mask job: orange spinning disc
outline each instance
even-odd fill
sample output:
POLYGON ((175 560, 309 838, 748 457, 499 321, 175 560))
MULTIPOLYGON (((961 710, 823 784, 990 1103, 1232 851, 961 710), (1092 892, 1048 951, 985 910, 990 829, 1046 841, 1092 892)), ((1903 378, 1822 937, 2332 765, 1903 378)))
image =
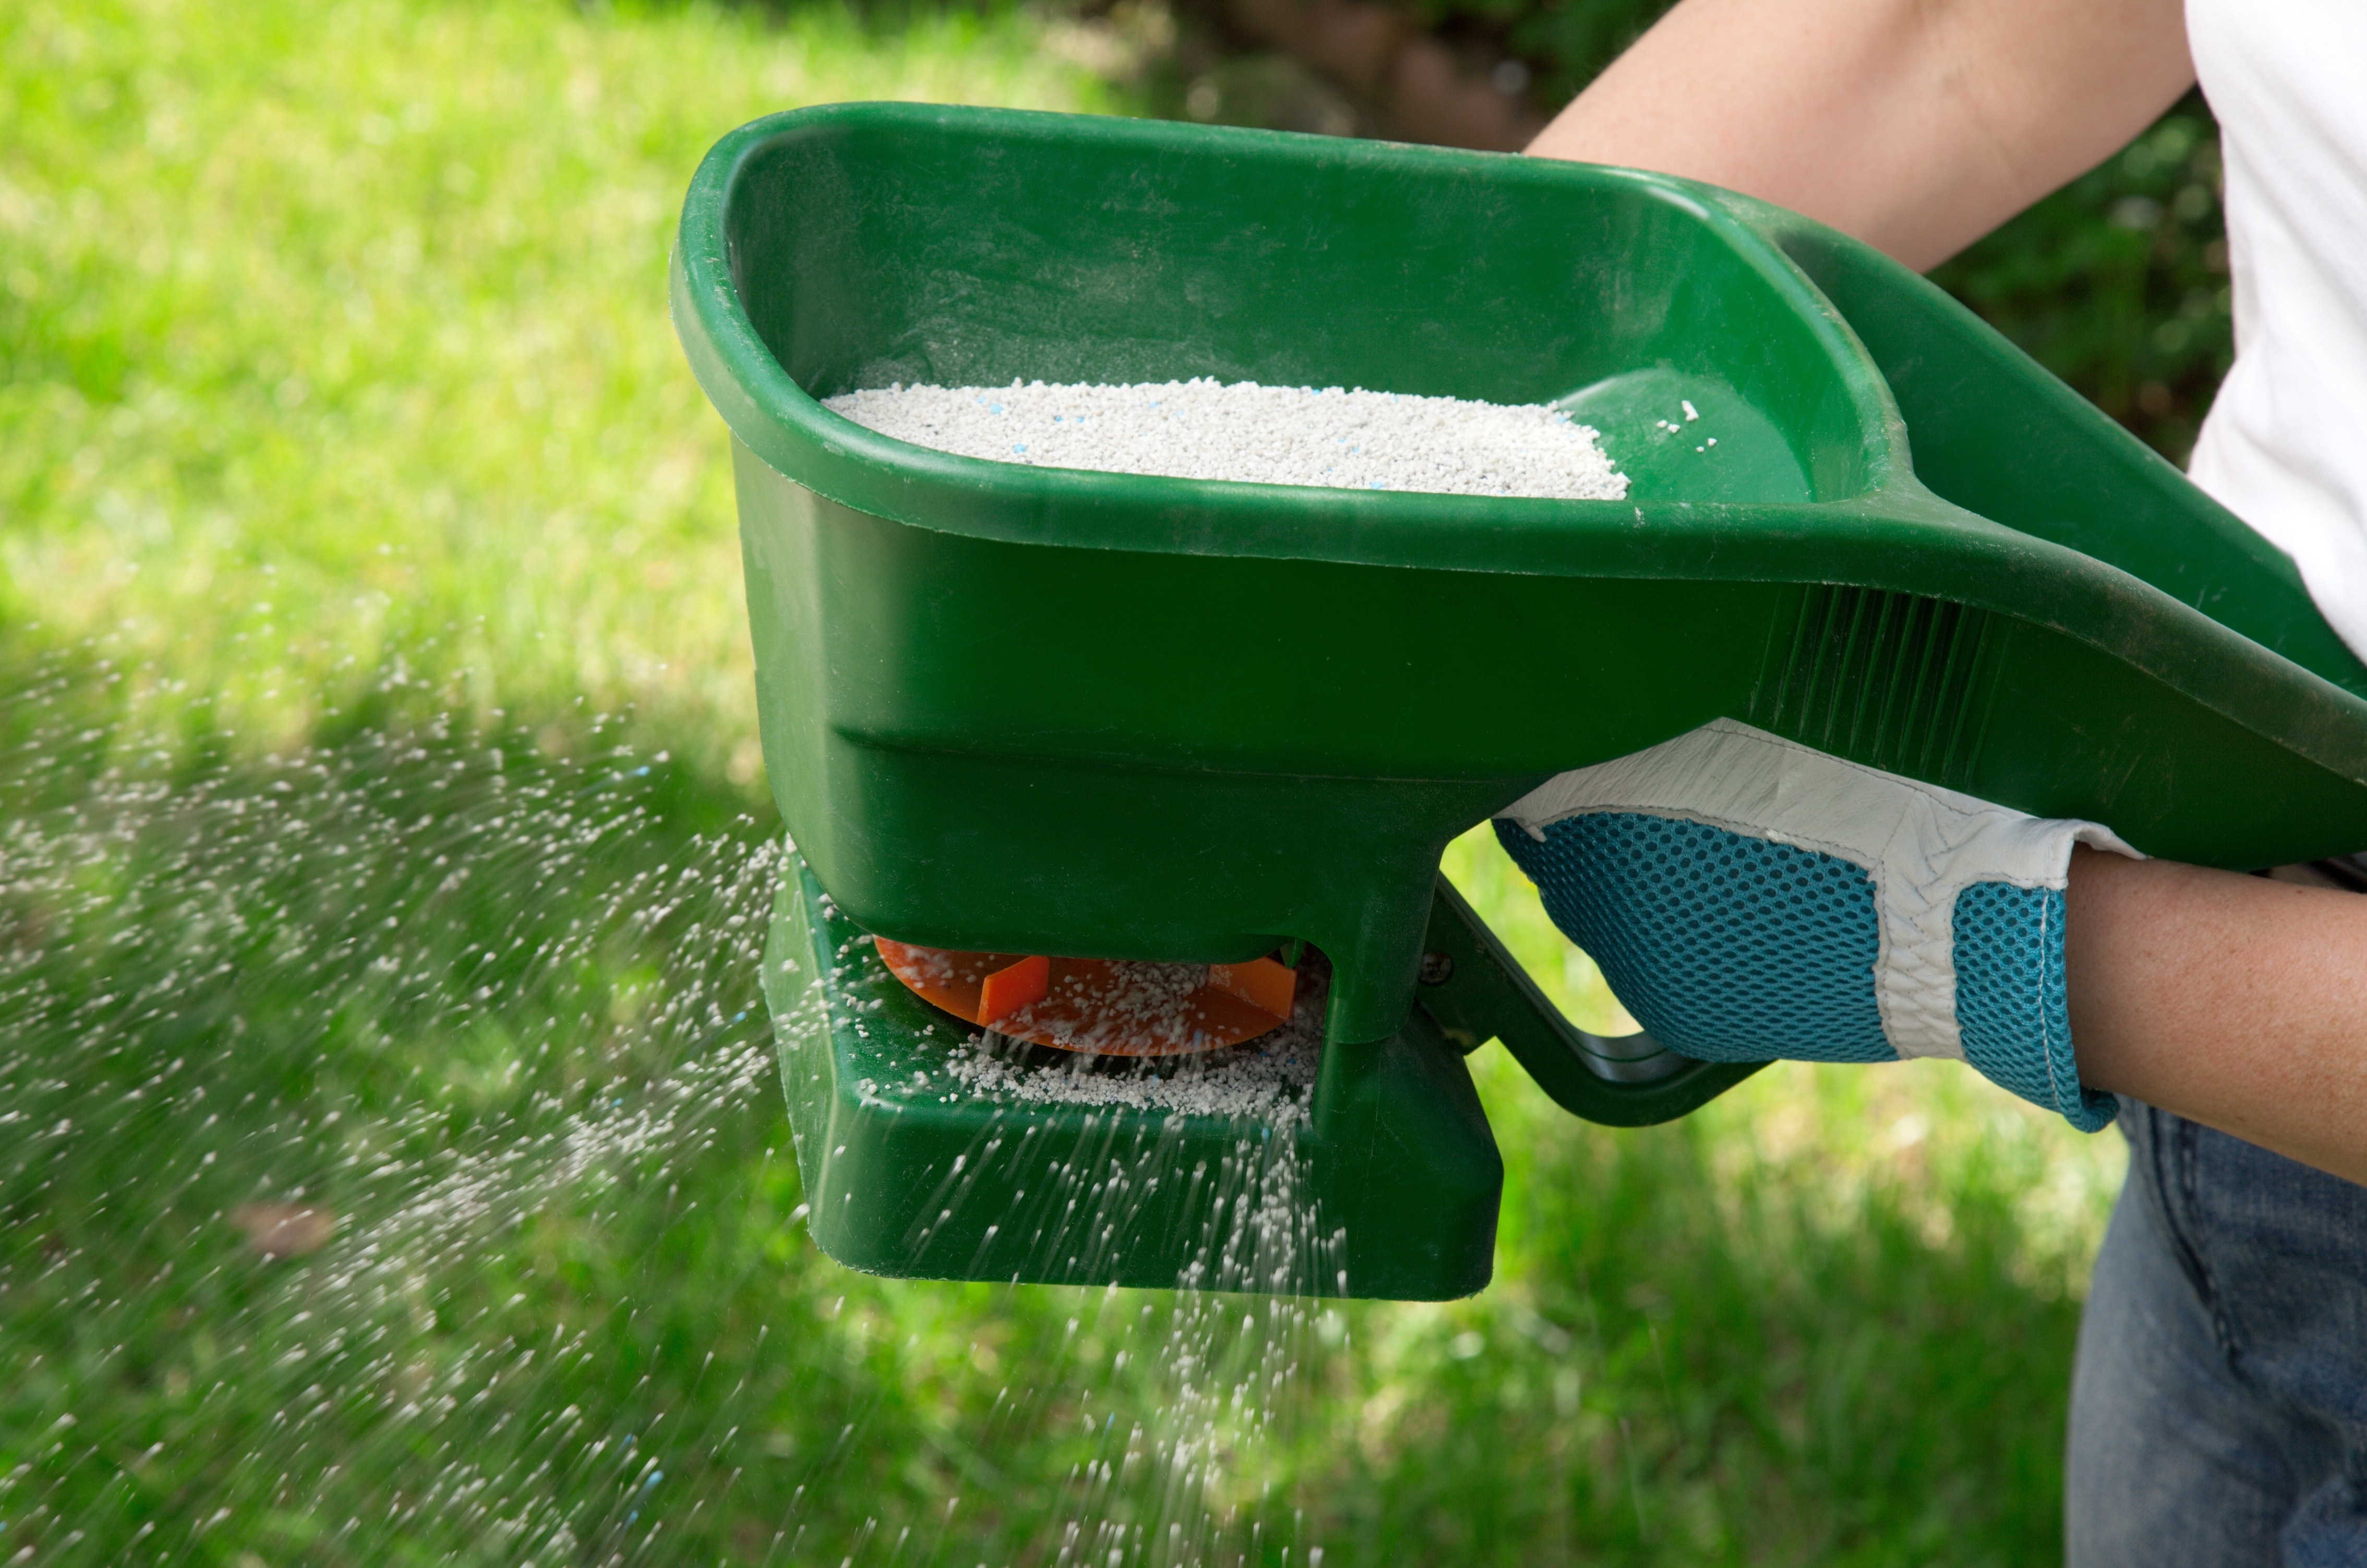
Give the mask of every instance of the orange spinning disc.
POLYGON ((1290 1018, 1297 974, 1271 958, 1222 966, 938 950, 876 937, 875 948, 891 973, 925 1001, 964 1020, 1031 1043, 1080 1052, 1132 1056, 1182 1055, 1240 1043, 1274 1029, 1290 1018))

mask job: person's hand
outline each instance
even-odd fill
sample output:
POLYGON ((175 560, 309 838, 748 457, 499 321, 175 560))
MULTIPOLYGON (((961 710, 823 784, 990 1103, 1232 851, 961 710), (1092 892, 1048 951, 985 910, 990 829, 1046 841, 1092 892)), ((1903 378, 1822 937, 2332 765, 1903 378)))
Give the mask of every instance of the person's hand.
POLYGON ((1964 1060, 1999 1085, 2093 1131, 2116 1114, 2113 1096, 2082 1087, 2069 1028, 2064 960, 2067 869, 2077 843, 2143 858, 2107 829, 2084 822, 2043 820, 1832 756, 1723 719, 1645 752, 1556 777, 1498 815, 1497 833, 1563 931, 1595 960, 1623 1004, 1662 1045, 1701 1060, 1865 1062, 1934 1055, 1964 1060))

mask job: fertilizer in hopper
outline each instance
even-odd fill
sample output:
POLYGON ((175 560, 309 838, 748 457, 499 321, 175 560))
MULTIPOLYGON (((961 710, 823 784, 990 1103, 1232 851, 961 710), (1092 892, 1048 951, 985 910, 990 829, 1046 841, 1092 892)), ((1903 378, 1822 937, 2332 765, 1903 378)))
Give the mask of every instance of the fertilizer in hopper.
POLYGON ((1326 487, 1568 499, 1625 499, 1628 483, 1602 450, 1594 429, 1553 408, 1338 388, 1281 387, 1202 379, 1127 385, 1020 383, 999 388, 899 385, 829 397, 823 406, 879 434, 957 455, 1028 465, 1189 478, 1326 487))

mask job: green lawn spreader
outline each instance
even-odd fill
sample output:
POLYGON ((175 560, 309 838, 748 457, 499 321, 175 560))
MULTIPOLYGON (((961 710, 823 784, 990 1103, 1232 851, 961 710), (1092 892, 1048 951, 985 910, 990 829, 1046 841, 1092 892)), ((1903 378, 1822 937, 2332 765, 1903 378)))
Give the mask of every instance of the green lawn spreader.
POLYGON ((846 1265, 893 1275, 1445 1299, 1488 1281, 1502 1167, 1461 1056, 1495 1038, 1570 1112, 1621 1126, 1682 1116, 1746 1074, 1576 1029, 1546 1001, 1438 873, 1443 846, 1552 774, 1655 744, 1721 715, 2034 813, 2103 821, 2146 852, 2240 869, 2351 851, 2367 843, 2367 672, 2316 614, 2288 560, 1920 277, 1828 229, 1729 193, 1645 173, 1385 144, 1126 120, 899 105, 839 105, 761 119, 722 139, 692 182, 672 267, 674 319, 698 379, 732 430, 764 760, 796 848, 764 965, 814 1237, 846 1265), (830 415, 815 399, 862 386, 1161 381, 1195 376, 1560 404, 1596 428, 1632 485, 1625 502, 1510 499, 1198 482, 994 464, 898 443, 830 415), (1311 1119, 1294 1131, 1227 1117, 948 1095, 937 1067, 967 1026, 889 976, 871 937, 964 951, 1240 966, 1319 949, 1331 976, 1311 1119), (1701 424, 1662 427, 1682 400, 1701 424))

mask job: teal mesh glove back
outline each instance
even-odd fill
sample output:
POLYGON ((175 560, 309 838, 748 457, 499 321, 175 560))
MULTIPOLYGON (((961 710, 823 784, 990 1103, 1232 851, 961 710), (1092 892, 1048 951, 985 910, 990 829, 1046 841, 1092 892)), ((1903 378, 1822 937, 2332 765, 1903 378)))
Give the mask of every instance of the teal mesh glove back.
POLYGON ((1555 778, 1498 816, 1497 833, 1564 933, 1594 958, 1624 1005, 1666 1047, 1704 1060, 1868 1062, 1931 1055, 1962 1059, 1999 1085, 2092 1132, 2111 1121, 2117 1102, 2080 1085, 2069 1032, 2064 968, 2065 892, 2070 851, 2078 842, 2139 858, 2109 830, 2090 823, 2039 820, 1952 791, 1840 760, 1725 719, 1645 752, 1555 778))

